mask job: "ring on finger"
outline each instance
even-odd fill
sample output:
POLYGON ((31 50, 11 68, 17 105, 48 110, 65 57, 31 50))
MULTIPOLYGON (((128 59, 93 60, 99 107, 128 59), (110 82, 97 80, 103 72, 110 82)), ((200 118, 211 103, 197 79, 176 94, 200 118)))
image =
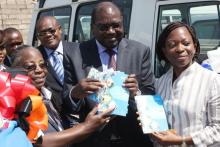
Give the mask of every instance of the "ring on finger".
POLYGON ((109 123, 110 119, 108 119, 107 118, 106 123, 109 123))

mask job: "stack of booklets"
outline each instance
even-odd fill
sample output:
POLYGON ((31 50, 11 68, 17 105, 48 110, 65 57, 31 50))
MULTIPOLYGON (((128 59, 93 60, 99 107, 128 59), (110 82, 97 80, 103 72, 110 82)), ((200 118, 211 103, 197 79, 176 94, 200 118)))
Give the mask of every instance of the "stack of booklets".
POLYGON ((148 133, 164 131, 168 130, 168 125, 166 116, 163 104, 162 98, 158 95, 142 95, 140 96, 136 96, 135 99, 137 106, 138 111, 140 120, 142 127, 142 129, 144 133, 148 133))
POLYGON ((98 105, 98 111, 102 112, 113 105, 115 106, 115 110, 111 113, 115 115, 126 116, 126 115, 128 111, 128 106, 129 92, 125 87, 124 89, 123 84, 128 75, 123 72, 119 71, 114 71, 113 69, 109 69, 103 72, 101 72, 94 68, 91 68, 91 69, 87 77, 88 78, 96 79, 100 81, 103 84, 103 88, 102 88, 95 93, 89 95, 89 98, 95 101, 98 105))

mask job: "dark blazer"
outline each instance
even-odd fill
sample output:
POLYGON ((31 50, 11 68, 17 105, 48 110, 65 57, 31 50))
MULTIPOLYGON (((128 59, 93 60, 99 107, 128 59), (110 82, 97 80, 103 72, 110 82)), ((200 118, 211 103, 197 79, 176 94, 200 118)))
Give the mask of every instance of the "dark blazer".
POLYGON ((4 65, 5 65, 9 67, 11 66, 11 63, 8 56, 6 56, 4 60, 4 65))
MULTIPOLYGON (((48 128, 45 132, 44 130, 44 133, 55 132, 59 132, 59 130, 60 132, 59 127, 63 129, 62 121, 58 119, 61 117, 59 115, 59 114, 53 106, 54 105, 50 106, 49 102, 50 100, 45 96, 48 96, 44 94, 41 91, 41 95, 42 93, 44 98, 43 102, 44 100, 45 107, 46 105, 48 115, 50 115, 50 117, 48 117, 48 128), (57 120, 58 122, 59 120, 60 126, 56 122, 56 120, 57 120), (58 118, 56 119, 55 121, 55 118, 58 118), (51 108, 52 107, 54 108, 51 108), (55 113, 57 114, 54 114, 55 113)), ((54 95, 52 93, 51 99, 53 99, 54 95)))
MULTIPOLYGON (((80 101, 80 105, 74 106, 71 102, 69 96, 70 89, 75 85, 82 79, 86 77, 91 67, 94 67, 101 71, 102 71, 102 66, 97 47, 95 39, 82 43, 79 50, 69 51, 64 61, 65 71, 65 93, 64 101, 68 105, 69 111, 73 111, 78 112, 81 116, 81 118, 85 118, 86 114, 95 106, 94 102, 86 98, 80 101)), ((136 74, 139 84, 139 88, 143 94, 154 94, 154 89, 153 85, 154 81, 154 78, 151 65, 151 58, 150 49, 142 44, 135 41, 130 40, 126 39, 122 39, 119 44, 118 50, 117 61, 116 66, 117 70, 122 71, 128 74, 136 74)), ((117 117, 112 120, 102 131, 94 135, 87 140, 89 143, 82 146, 88 146, 86 145, 97 147, 105 146, 105 147, 118 145, 112 145, 112 143, 110 140, 112 133, 116 135, 123 140, 123 143, 118 143, 119 146, 139 146, 148 146, 152 145, 148 141, 143 134, 140 127, 138 127, 138 123, 136 119, 136 105, 134 101, 134 98, 130 98, 129 103, 128 115, 125 118, 121 117, 117 117), (114 125, 114 129, 110 127, 114 125)))
MULTIPOLYGON (((49 61, 49 57, 48 57, 46 52, 43 46, 39 46, 38 48, 42 54, 45 61, 48 62, 48 74, 47 76, 45 85, 48 87, 50 87, 51 92, 53 93, 53 97, 52 101, 55 106, 55 107, 58 111, 60 113, 62 112, 63 96, 63 86, 58 77, 52 66, 49 61)), ((66 50, 70 51, 75 49, 78 48, 78 45, 79 44, 70 42, 62 41, 63 47, 63 58, 65 58, 65 54, 67 54, 66 50)))

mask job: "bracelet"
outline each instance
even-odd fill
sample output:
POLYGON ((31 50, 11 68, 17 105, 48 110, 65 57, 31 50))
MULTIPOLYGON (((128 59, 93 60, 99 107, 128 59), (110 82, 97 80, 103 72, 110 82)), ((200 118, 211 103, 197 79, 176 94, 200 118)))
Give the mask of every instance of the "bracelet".
POLYGON ((182 142, 181 147, 187 147, 186 141, 186 137, 184 135, 182 138, 182 142))

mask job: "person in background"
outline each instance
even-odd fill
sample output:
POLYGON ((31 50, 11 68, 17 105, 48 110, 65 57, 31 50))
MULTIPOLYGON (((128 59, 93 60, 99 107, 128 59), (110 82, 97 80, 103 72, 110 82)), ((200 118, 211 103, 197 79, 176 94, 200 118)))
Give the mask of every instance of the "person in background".
POLYGON ((11 28, 6 28, 3 32, 4 39, 3 40, 4 42, 4 46, 6 50, 7 54, 7 55, 4 61, 4 64, 9 67, 11 66, 11 57, 12 53, 16 50, 17 47, 23 44, 23 38, 20 32, 15 28, 13 28, 9 27, 11 28))
POLYGON ((90 139, 85 141, 83 146, 105 147, 132 146, 151 146, 151 141, 146 141, 147 136, 143 136, 142 130, 138 127, 138 123, 136 119, 136 105, 134 101, 134 97, 142 92, 144 94, 154 94, 154 77, 151 65, 151 54, 150 49, 141 43, 123 38, 124 34, 123 21, 123 17, 121 12, 117 6, 111 2, 100 2, 94 9, 92 13, 91 24, 92 33, 94 38, 81 44, 80 45, 80 50, 69 51, 68 57, 64 59, 65 75, 65 102, 68 106, 70 112, 75 112, 80 114, 82 121, 88 113, 94 106, 94 102, 87 97, 90 94, 96 91, 103 86, 100 81, 86 78, 91 67, 96 68, 101 71, 105 71, 109 68, 124 72, 130 76, 124 81, 124 86, 130 93, 128 112, 126 117, 117 116, 98 133, 94 134, 90 139))
POLYGON ((155 86, 156 92, 163 98, 165 111, 167 116, 168 122, 170 129, 174 129, 175 133, 171 130, 163 132, 157 132, 152 134, 152 137, 155 142, 155 145, 162 145, 167 146, 171 145, 194 146, 207 146, 211 145, 220 146, 219 141, 220 143, 220 77, 214 72, 204 68, 195 61, 200 51, 200 45, 192 28, 184 23, 180 22, 173 22, 165 28, 159 37, 156 50, 160 60, 164 60, 170 64, 171 64, 171 68, 162 76, 156 81, 155 86))
MULTIPOLYGON (((66 50, 76 50, 74 49, 79 47, 77 43, 63 41, 61 37, 62 31, 62 29, 55 17, 51 16, 44 16, 39 18, 37 22, 36 28, 37 36, 41 43, 41 44, 38 48, 42 54, 45 61, 48 62, 48 73, 45 84, 49 86, 51 91, 56 95, 53 98, 53 103, 58 112, 61 114, 62 118, 66 120, 66 113, 65 106, 63 106, 63 92, 64 76, 64 72, 63 61, 66 55, 66 50)), ((75 120, 71 118, 71 119, 75 125, 76 121, 75 120)))
POLYGON ((2 64, 4 64, 4 60, 6 56, 6 49, 4 48, 3 39, 3 32, 4 31, 0 30, 0 71, 4 70, 5 68, 6 67, 2 64))
POLYGON ((17 48, 17 50, 13 53, 12 60, 12 67, 21 67, 25 69, 28 75, 32 80, 33 85, 35 85, 40 91, 48 111, 49 124, 48 131, 44 132, 43 141, 40 146, 46 146, 55 147, 66 146, 73 143, 79 142, 83 140, 88 137, 91 133, 95 131, 101 126, 109 121, 109 116, 111 112, 112 112, 114 108, 110 108, 104 112, 97 114, 97 108, 95 108, 89 113, 84 122, 73 126, 73 127, 66 130, 63 130, 62 122, 58 113, 51 102, 51 100, 54 95, 50 90, 45 87, 45 82, 47 74, 47 64, 44 60, 41 54, 37 49, 27 45, 24 45, 17 48))

